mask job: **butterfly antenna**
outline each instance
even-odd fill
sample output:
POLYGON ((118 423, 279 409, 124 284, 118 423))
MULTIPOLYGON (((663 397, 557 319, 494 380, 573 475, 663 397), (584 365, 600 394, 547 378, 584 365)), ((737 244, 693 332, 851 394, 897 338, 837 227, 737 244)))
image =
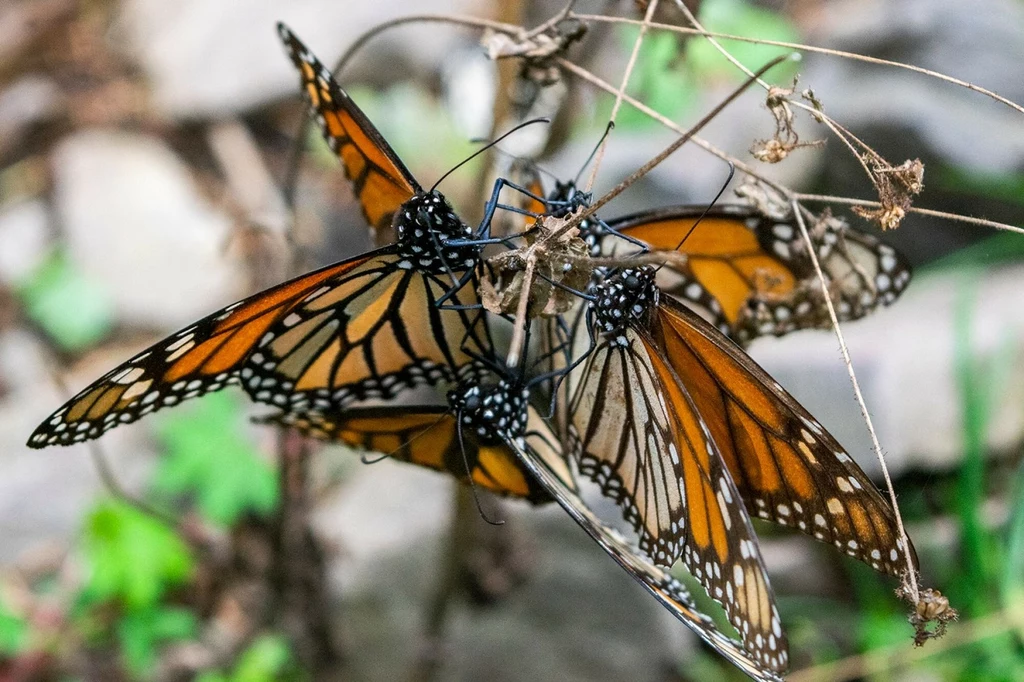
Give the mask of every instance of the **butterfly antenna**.
POLYGON ((793 59, 793 56, 781 56, 770 61, 755 72, 695 124, 660 153, 600 198, 563 225, 554 236, 559 236, 591 217, 606 204, 620 194, 689 141, 728 106, 768 71, 783 62, 793 59))
POLYGON ((526 121, 514 127, 475 152, 442 175, 431 187, 429 191, 433 192, 440 183, 455 171, 479 155, 485 152, 499 143, 509 136, 523 128, 538 123, 550 123, 550 119, 541 117, 526 121))
MULTIPOLYGON (((735 166, 730 160, 729 165, 729 174, 714 198, 707 206, 693 224, 682 237, 672 251, 678 251, 711 210, 721 198, 726 189, 733 179, 735 174, 735 166)), ((655 268, 655 272, 659 271, 668 263, 666 262, 659 265, 655 268)))
POLYGON ((608 121, 605 132, 602 135, 596 144, 576 175, 573 180, 573 185, 577 186, 581 177, 596 155, 601 146, 615 127, 614 121, 608 121))
POLYGON ((386 459, 392 458, 403 449, 410 446, 430 431, 445 418, 445 414, 442 415, 428 427, 424 429, 389 453, 382 453, 375 457, 370 457, 368 453, 362 453, 359 458, 363 464, 374 464, 386 459))
POLYGON ((500 526, 506 523, 502 520, 492 520, 488 517, 483 508, 477 491, 477 487, 472 475, 472 471, 470 467, 463 437, 462 426, 462 410, 458 409, 455 416, 456 420, 456 433, 460 451, 467 475, 467 481, 470 486, 475 504, 480 517, 488 524, 494 526, 500 526))

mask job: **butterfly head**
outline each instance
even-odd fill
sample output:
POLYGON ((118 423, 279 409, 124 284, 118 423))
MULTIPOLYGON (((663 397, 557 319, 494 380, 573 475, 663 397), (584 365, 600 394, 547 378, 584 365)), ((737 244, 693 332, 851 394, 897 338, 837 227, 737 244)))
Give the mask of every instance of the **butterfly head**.
POLYGON ((474 433, 484 443, 514 440, 523 437, 527 426, 527 410, 529 390, 502 378, 494 385, 485 385, 480 382, 478 377, 474 376, 462 382, 447 395, 451 405, 461 417, 461 427, 474 433))
POLYGON ((478 261, 481 247, 473 242, 473 229, 461 221, 446 198, 437 189, 417 194, 403 204, 394 219, 398 245, 410 268, 437 274, 449 270, 462 271, 473 268, 478 261))
MULTIPOLYGON (((551 215, 557 218, 563 218, 591 204, 593 199, 593 193, 581 191, 576 185, 574 181, 556 182, 555 188, 548 197, 548 202, 551 207, 551 215)), ((591 257, 599 257, 601 253, 601 240, 606 232, 601 221, 592 216, 578 224, 579 235, 584 241, 589 249, 591 257)))
POLYGON ((597 284, 594 291, 595 299, 591 304, 595 321, 601 333, 623 346, 627 343, 625 332, 630 325, 637 324, 644 327, 651 312, 657 304, 659 292, 655 284, 655 271, 650 265, 633 268, 618 268, 612 271, 601 281, 597 284))

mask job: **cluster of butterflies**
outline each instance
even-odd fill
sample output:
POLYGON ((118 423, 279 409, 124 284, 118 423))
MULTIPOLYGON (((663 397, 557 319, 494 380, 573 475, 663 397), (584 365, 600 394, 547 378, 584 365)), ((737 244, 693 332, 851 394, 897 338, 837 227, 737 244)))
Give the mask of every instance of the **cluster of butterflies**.
MULTIPOLYGON (((372 228, 394 228, 395 243, 290 280, 218 311, 135 356, 80 392, 42 424, 28 440, 31 447, 79 443, 167 406, 233 385, 278 411, 264 418, 326 441, 341 442, 453 474, 474 486, 539 503, 555 500, 628 572, 668 609, 738 667, 756 679, 777 679, 788 667, 787 642, 750 519, 755 516, 798 529, 892 576, 908 569, 893 510, 854 461, 824 428, 736 344, 764 334, 781 334, 822 323, 811 260, 793 224, 746 206, 678 207, 603 222, 592 215, 580 228, 594 256, 674 249, 688 256, 662 268, 633 261, 594 269, 572 310, 536 322, 542 332, 514 368, 494 343, 498 315, 483 310, 480 282, 487 263, 483 251, 511 241, 490 236, 489 226, 505 181, 499 181, 484 221, 475 230, 462 222, 440 191, 425 191, 329 72, 285 26, 278 28, 324 135, 343 165, 372 228), (591 512, 580 494, 576 476, 587 477, 620 506, 639 547, 591 512), (723 608, 739 639, 721 632, 667 569, 679 560, 723 608), (415 406, 391 400, 423 385, 446 389, 438 404, 415 406)), ((841 320, 859 317, 899 296, 911 274, 900 254, 866 234, 836 229, 818 235, 817 251, 841 320)), ((569 215, 590 198, 561 184, 550 197, 527 189, 537 218, 569 215)))

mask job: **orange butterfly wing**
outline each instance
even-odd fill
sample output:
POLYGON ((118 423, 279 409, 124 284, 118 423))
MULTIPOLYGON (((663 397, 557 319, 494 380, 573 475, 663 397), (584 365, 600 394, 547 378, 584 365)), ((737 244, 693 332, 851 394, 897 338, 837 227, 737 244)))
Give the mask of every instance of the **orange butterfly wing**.
MULTIPOLYGON (((645 243, 656 250, 676 250, 688 256, 688 263, 664 268, 659 272, 659 287, 703 313, 719 330, 741 343, 763 335, 780 335, 799 329, 828 326, 829 322, 817 276, 797 227, 789 221, 771 219, 750 206, 724 205, 707 210, 705 206, 680 206, 628 216, 608 223, 614 230, 645 243)), ((910 282, 910 266, 897 251, 866 233, 823 223, 823 233, 816 239, 819 259, 831 288, 833 300, 840 321, 854 320, 871 312, 875 307, 892 303, 910 282)), ((614 248, 623 248, 620 239, 614 248)))
MULTIPOLYGON (((445 309, 434 304, 453 286, 444 276, 416 271, 386 248, 345 277, 316 289, 290 310, 290 314, 269 330, 241 376, 244 388, 258 401, 274 404, 290 412, 328 411, 356 400, 393 397, 402 388, 454 379, 457 370, 471 360, 471 355, 492 346, 486 329, 478 329, 471 311, 445 309)), ((480 302, 472 280, 449 298, 449 306, 472 306, 480 302)))
POLYGON ((715 600, 722 604, 748 650, 761 665, 774 672, 783 672, 788 665, 787 642, 750 520, 730 476, 693 401, 665 359, 654 338, 636 327, 628 328, 625 346, 601 339, 591 353, 575 388, 570 414, 569 444, 582 472, 600 485, 603 493, 616 501, 640 537, 640 546, 657 564, 670 566, 678 557, 715 600))
MULTIPOLYGON (((394 247, 388 247, 321 269, 274 287, 217 312, 143 351, 83 390, 42 424, 28 441, 33 448, 91 440, 118 424, 131 422, 158 409, 237 383, 255 400, 295 411, 327 411, 361 398, 392 396, 402 388, 452 379, 480 348, 490 347, 490 340, 474 329, 467 311, 442 309, 433 304, 450 285, 436 276, 403 267, 403 258, 394 247)), ((473 304, 477 299, 471 285, 451 297, 453 305, 473 304)))
POLYGON ((305 297, 335 278, 344 277, 370 260, 375 254, 368 254, 318 270, 272 288, 223 309, 157 343, 111 371, 83 390, 58 410, 33 433, 28 442, 31 447, 39 448, 54 444, 65 445, 95 438, 116 425, 131 422, 159 409, 239 382, 239 372, 267 331, 305 297))
POLYGON ((351 447, 383 454, 395 459, 450 473, 462 482, 476 485, 501 495, 525 498, 534 503, 549 502, 550 497, 521 466, 511 451, 503 444, 484 444, 470 431, 464 431, 461 444, 456 431, 455 417, 445 407, 390 407, 350 408, 341 413, 318 417, 305 414, 278 414, 265 417, 260 420, 290 426, 311 437, 328 442, 344 443, 351 447))
MULTIPOLYGON (((781 680, 776 665, 770 668, 750 654, 743 645, 722 633, 712 619, 699 610, 688 590, 665 569, 656 565, 642 555, 615 530, 607 525, 593 513, 579 495, 570 472, 564 469, 564 460, 557 439, 545 422, 532 413, 526 438, 520 443, 509 444, 522 465, 559 504, 619 565, 672 614, 752 679, 768 682, 781 680)), ((785 645, 782 639, 782 653, 785 645)))
POLYGON ((695 313, 668 298, 659 307, 657 334, 671 365, 687 389, 711 433, 751 514, 794 527, 878 569, 897 576, 905 569, 904 554, 893 511, 863 471, 823 427, 743 351, 695 313))
POLYGON ((395 212, 414 195, 422 191, 419 184, 380 133, 336 82, 331 73, 286 26, 278 23, 278 30, 290 57, 300 73, 303 88, 319 126, 332 151, 339 156, 369 224, 375 231, 390 228, 395 212))

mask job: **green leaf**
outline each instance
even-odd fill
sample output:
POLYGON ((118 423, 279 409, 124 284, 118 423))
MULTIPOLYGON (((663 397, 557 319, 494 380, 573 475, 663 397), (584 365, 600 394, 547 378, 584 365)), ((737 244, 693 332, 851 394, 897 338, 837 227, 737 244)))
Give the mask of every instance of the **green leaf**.
POLYGON ((16 655, 22 651, 28 630, 28 624, 21 618, 9 610, 5 603, 0 599, 0 654, 7 655, 16 655))
POLYGON ((279 635, 267 634, 259 637, 251 643, 248 649, 239 656, 232 672, 228 674, 218 671, 209 671, 198 677, 195 682, 280 682, 284 680, 298 680, 303 679, 297 670, 287 641, 279 635))
MULTIPOLYGON (((681 64, 678 35, 669 33, 649 32, 643 42, 628 88, 630 94, 664 116, 678 120, 688 109, 688 105, 694 101, 695 89, 692 76, 681 64)), ((616 123, 623 130, 640 130, 659 125, 645 114, 627 104, 620 111, 616 123)), ((620 30, 620 41, 627 52, 631 51, 639 31, 636 27, 627 27, 620 30)), ((607 120, 615 97, 608 94, 601 99, 601 120, 607 120)))
POLYGON ((28 317, 37 323, 65 350, 77 351, 90 347, 107 335, 113 324, 113 304, 100 285, 89 279, 77 269, 64 252, 55 249, 32 273, 16 286, 16 292, 28 317))
POLYGON ((108 500, 100 503, 88 517, 83 540, 83 550, 89 577, 84 588, 84 597, 89 602, 118 600, 130 610, 145 609, 155 604, 168 589, 187 581, 193 570, 193 559, 188 548, 172 528, 123 502, 108 500))
POLYGON ((141 677, 152 669, 161 646, 169 642, 185 640, 193 638, 198 634, 198 623, 195 615, 185 608, 167 608, 148 609, 123 614, 117 624, 117 634, 125 664, 136 676, 141 677))
MULTIPOLYGON (((794 25, 782 14, 749 4, 743 0, 707 0, 702 4, 700 18, 701 22, 708 31, 781 42, 798 43, 800 36, 794 25)), ((695 37, 687 42, 687 63, 694 72, 698 82, 720 81, 741 82, 746 76, 732 64, 706 39, 695 37)), ((776 57, 791 53, 791 49, 738 41, 720 40, 721 44, 742 64, 751 70, 755 70, 776 57)), ((766 76, 767 80, 777 83, 789 82, 797 71, 797 64, 789 62, 776 67, 766 76)))
POLYGON ((278 635, 263 635, 254 641, 246 651, 240 657, 230 678, 231 682, 269 682, 282 679, 293 663, 290 649, 286 640, 278 635))
POLYGON ((157 490, 172 495, 194 498, 205 518, 228 526, 246 512, 268 515, 277 505, 277 486, 274 471, 241 432, 242 418, 237 401, 227 393, 211 394, 187 408, 168 415, 159 427, 158 436, 167 452, 158 467, 154 481, 157 490))

